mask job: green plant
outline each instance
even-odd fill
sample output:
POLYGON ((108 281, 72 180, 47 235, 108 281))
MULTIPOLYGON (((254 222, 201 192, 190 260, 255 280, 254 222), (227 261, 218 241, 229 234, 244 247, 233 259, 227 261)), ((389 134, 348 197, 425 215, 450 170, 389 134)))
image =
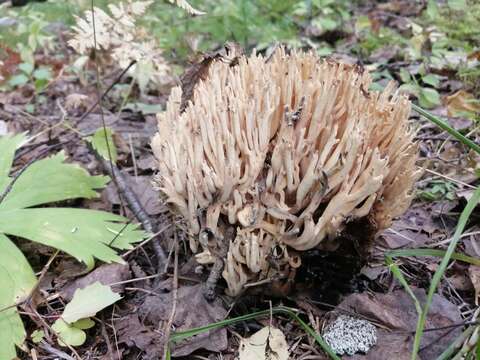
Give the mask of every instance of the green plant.
POLYGON ((427 73, 422 66, 419 71, 419 79, 409 73, 404 67, 400 69, 399 76, 403 84, 399 87, 399 91, 404 91, 416 97, 421 107, 429 109, 434 107, 440 105, 441 101, 439 93, 435 88, 439 85, 439 79, 437 75, 427 73))
POLYGON ((47 86, 48 82, 52 79, 52 75, 51 70, 47 67, 41 67, 37 69, 34 69, 34 64, 27 62, 19 64, 19 68, 20 72, 9 79, 8 84, 13 87, 18 86, 22 86, 30 82, 33 82, 37 93, 43 90, 47 86))
MULTIPOLYGON (((460 216, 455 232, 446 251, 445 251, 440 264, 434 275, 429 288, 425 304, 422 306, 411 289, 399 268, 394 262, 392 258, 393 254, 385 253, 386 262, 393 274, 411 297, 414 302, 416 310, 419 316, 416 329, 411 359, 416 360, 419 352, 427 315, 435 292, 446 270, 450 260, 453 258, 473 263, 468 258, 463 255, 455 253, 456 247, 472 212, 480 201, 480 186, 475 191, 473 195, 468 201, 460 216)), ((480 146, 467 138, 451 127, 443 120, 435 116, 416 105, 412 104, 413 109, 426 118, 446 131, 471 149, 480 154, 480 146)), ((420 256, 431 255, 436 256, 432 249, 410 249, 408 253, 402 255, 416 255, 420 256)), ((450 355, 455 347, 453 343, 441 356, 440 359, 446 359, 445 354, 450 355)), ((474 327, 474 324, 469 327, 474 327)))
POLYGON ((51 157, 36 161, 24 168, 12 179, 9 175, 16 150, 27 142, 25 135, 0 137, 0 280, 2 287, 0 294, 0 359, 12 359, 15 355, 15 345, 21 347, 25 336, 25 330, 15 307, 28 298, 35 287, 37 280, 33 271, 26 258, 13 242, 11 237, 20 237, 64 251, 87 265, 89 269, 94 267, 94 258, 107 262, 124 262, 113 248, 124 249, 131 248, 132 243, 140 241, 146 235, 134 225, 125 225, 126 218, 106 212, 75 208, 37 207, 49 203, 80 198, 93 198, 97 196, 96 190, 104 187, 109 179, 104 176, 91 176, 83 169, 77 165, 64 163, 65 155, 61 152, 51 157))
POLYGON ((452 182, 440 180, 432 180, 425 189, 418 192, 418 195, 422 198, 429 201, 434 201, 442 199, 453 200, 455 199, 455 193, 456 187, 452 182))
POLYGON ((372 24, 367 16, 361 16, 356 20, 355 27, 355 32, 359 39, 357 44, 351 50, 362 57, 368 57, 375 51, 386 46, 398 45, 406 48, 409 44, 409 41, 394 30, 386 27, 381 27, 375 31, 372 28, 372 24))
MULTIPOLYGON (((47 34, 45 28, 49 23, 45 21, 42 13, 32 12, 19 21, 14 30, 4 37, 0 32, 0 39, 4 38, 8 40, 12 38, 17 39, 14 48, 20 55, 22 62, 18 66, 18 72, 9 78, 5 86, 12 88, 30 83, 34 85, 36 93, 40 93, 48 84, 52 77, 52 73, 50 67, 46 66, 37 67, 34 55, 39 48, 51 48, 51 42, 52 36, 47 34)), ((7 45, 10 42, 6 41, 7 45)))
MULTIPOLYGON (((173 333, 169 340, 171 344, 207 331, 249 320, 267 316, 271 316, 277 314, 281 314, 286 315, 299 324, 302 328, 309 336, 313 337, 316 342, 332 360, 340 360, 340 359, 317 332, 313 329, 298 316, 294 309, 283 306, 275 307, 269 310, 258 311, 245 315, 221 321, 207 325, 207 326, 195 328, 184 331, 173 333)), ((170 359, 170 355, 169 352, 167 358, 170 359)))

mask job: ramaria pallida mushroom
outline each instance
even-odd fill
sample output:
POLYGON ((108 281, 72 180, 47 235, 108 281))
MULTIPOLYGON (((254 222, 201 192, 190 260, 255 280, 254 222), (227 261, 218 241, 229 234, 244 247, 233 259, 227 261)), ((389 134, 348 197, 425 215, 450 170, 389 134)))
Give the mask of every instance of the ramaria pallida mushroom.
POLYGON ((293 52, 289 54, 280 48, 268 59, 258 54, 240 57, 234 65, 218 59, 212 61, 206 77, 198 82, 187 105, 182 107, 182 90, 179 86, 172 90, 165 112, 158 114, 158 132, 153 139, 152 147, 159 166, 155 181, 162 196, 184 220, 190 236, 190 247, 200 263, 212 263, 220 257, 225 265, 222 274, 228 285, 227 295, 236 296, 250 285, 272 277, 285 264, 293 268, 300 266, 299 252, 315 248, 334 250, 339 245, 336 240, 350 220, 368 217, 379 231, 389 226, 392 220, 406 210, 412 200, 412 187, 419 174, 415 166, 417 146, 413 141, 414 132, 409 127, 410 104, 407 98, 397 92, 392 82, 381 93, 368 91, 371 79, 368 73, 357 67, 330 60, 322 60, 312 53, 293 52), (224 236, 228 228, 235 228, 234 236, 224 236))

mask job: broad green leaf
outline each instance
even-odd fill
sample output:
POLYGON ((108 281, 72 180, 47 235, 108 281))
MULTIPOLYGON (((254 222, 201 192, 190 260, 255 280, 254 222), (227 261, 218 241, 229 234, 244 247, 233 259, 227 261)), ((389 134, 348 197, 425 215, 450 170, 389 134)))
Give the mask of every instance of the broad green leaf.
POLYGON ((32 63, 24 62, 20 64, 19 63, 18 68, 21 70, 27 75, 29 75, 33 72, 34 66, 32 63))
POLYGON ((58 337, 57 342, 58 340, 59 345, 64 346, 70 345, 71 346, 80 346, 85 342, 86 338, 86 333, 82 330, 88 329, 94 326, 95 322, 89 318, 81 319, 71 324, 67 323, 62 318, 58 318, 52 326, 52 328, 56 333, 58 337))
POLYGON ((25 142, 26 138, 23 134, 19 134, 14 136, 6 136, 0 137, 0 194, 3 192, 9 181, 10 181, 8 177, 12 164, 14 155, 16 150, 25 142))
POLYGON ((433 74, 429 74, 423 77, 422 76, 422 81, 426 84, 430 85, 436 88, 439 86, 440 80, 438 76, 433 74))
POLYGON ((122 297, 117 293, 113 292, 109 286, 103 285, 98 281, 82 289, 77 289, 74 294, 72 300, 66 306, 62 315, 63 320, 68 323, 72 323, 78 320, 94 316, 98 312, 118 301, 122 297))
POLYGON ((0 359, 12 359, 16 357, 15 345, 20 346, 22 345, 26 335, 21 319, 16 310, 15 304, 25 298, 35 286, 36 282, 36 278, 30 266, 21 251, 4 235, 0 233, 0 282, 1 286, 0 293, 0 359))
POLYGON ((439 94, 435 89, 431 88, 421 88, 418 98, 420 106, 421 106, 425 108, 432 108, 440 104, 441 103, 439 94))
POLYGON ((87 139, 92 145, 95 151, 106 160, 116 163, 117 159, 117 150, 114 143, 112 130, 109 128, 99 128, 95 133, 95 134, 87 139))
POLYGON ((0 210, 0 232, 24 238, 62 250, 79 260, 85 262, 88 266, 92 265, 94 257, 106 262, 122 262, 122 260, 111 247, 122 249, 131 249, 131 243, 141 240, 144 234, 142 231, 137 230, 135 225, 126 226, 120 222, 125 221, 124 217, 101 211, 72 208, 34 208, 30 209, 0 210))
POLYGON ((71 346, 80 346, 85 342, 86 338, 86 334, 83 330, 76 327, 67 323, 61 318, 56 320, 52 326, 52 330, 54 330, 58 337, 57 341, 58 341, 59 345, 64 346, 70 345, 71 346))
POLYGON ((34 343, 38 343, 44 339, 45 334, 43 330, 34 330, 30 336, 32 340, 34 343))
POLYGON ((10 78, 9 82, 8 82, 10 86, 13 86, 11 87, 26 85, 24 84, 28 83, 29 79, 25 74, 21 73, 10 78))
POLYGON ((50 69, 43 67, 38 69, 33 72, 33 77, 38 80, 49 80, 52 78, 52 74, 50 70, 50 69))
POLYGON ((93 198, 98 196, 96 190, 104 187, 108 181, 108 177, 104 176, 90 176, 86 170, 75 164, 64 164, 65 156, 63 151, 51 157, 40 160, 29 166, 21 176, 17 180, 8 195, 0 205, 0 213, 5 210, 26 208, 47 203, 77 198, 93 198))
MULTIPOLYGON (((38 161, 28 167, 18 178, 5 198, 0 204, 0 292, 0 359, 11 359, 15 357, 15 346, 21 347, 25 338, 25 332, 21 319, 17 313, 16 304, 29 294, 35 285, 36 279, 32 269, 23 255, 6 234, 21 237, 63 250, 92 268, 95 258, 108 262, 114 261, 123 262, 112 247, 123 249, 130 248, 132 243, 140 241, 145 235, 143 231, 137 230, 135 225, 124 225, 126 218, 106 212, 82 209, 56 208, 29 208, 35 206, 74 198, 92 198, 98 196, 95 190, 105 186, 109 178, 102 176, 91 176, 83 169, 77 165, 64 163, 65 157, 63 152, 49 158, 38 161)), ((4 192, 11 180, 9 176, 15 151, 27 140, 24 135, 0 137, 0 194, 4 192)), ((85 334, 81 329, 63 326, 65 342, 78 343, 85 334)), ((63 327, 60 322, 56 327, 63 327)), ((89 323, 83 323, 82 328, 89 323)))
POLYGON ((409 72, 404 68, 401 68, 399 73, 400 79, 401 79, 403 83, 410 83, 411 81, 411 76, 409 72))
POLYGON ((462 11, 466 10, 467 6, 467 4, 466 0, 448 0, 448 5, 451 9, 459 11, 462 11))
POLYGON ((78 320, 71 325, 75 326, 75 327, 83 330, 92 328, 95 324, 95 322, 90 318, 84 318, 79 320, 78 320))
POLYGON ((405 92, 412 95, 417 96, 419 95, 419 86, 416 85, 411 83, 406 83, 408 84, 403 84, 397 89, 401 92, 405 92))

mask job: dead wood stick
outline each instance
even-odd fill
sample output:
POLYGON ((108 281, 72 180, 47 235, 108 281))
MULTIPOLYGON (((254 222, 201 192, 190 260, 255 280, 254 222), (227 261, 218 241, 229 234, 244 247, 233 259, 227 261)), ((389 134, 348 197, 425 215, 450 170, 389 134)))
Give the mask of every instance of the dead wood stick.
MULTIPOLYGON (((124 198, 129 206, 130 209, 146 231, 152 234, 156 234, 156 230, 150 218, 144 209, 136 195, 127 183, 125 178, 116 165, 105 159, 94 151, 98 161, 99 161, 104 169, 109 175, 111 177, 116 179, 116 183, 119 194, 119 196, 124 198)), ((160 265, 165 263, 167 259, 165 252, 162 247, 157 238, 152 243, 154 250, 160 269, 160 265)))
POLYGON ((42 349, 51 354, 61 359, 68 360, 74 360, 76 359, 62 351, 55 348, 46 342, 45 341, 41 341, 40 346, 42 349))
POLYGON ((229 245, 231 241, 235 238, 235 228, 231 226, 226 229, 225 235, 223 239, 219 238, 215 239, 217 240, 218 252, 215 254, 216 258, 205 284, 204 296, 207 301, 213 301, 216 297, 216 286, 221 277, 224 266, 224 262, 227 254, 229 245))
POLYGON ((113 88, 116 84, 120 82, 121 79, 130 68, 135 64, 136 64, 136 60, 134 60, 130 62, 130 63, 119 75, 103 93, 100 97, 98 97, 96 102, 83 114, 79 121, 80 122, 86 118, 105 97, 113 88))
POLYGON ((165 326, 164 333, 164 338, 165 342, 163 360, 167 359, 169 348, 169 344, 171 329, 175 319, 176 309, 178 297, 178 253, 179 249, 178 240, 175 232, 174 242, 175 246, 174 253, 174 270, 172 282, 172 307, 170 315, 168 320, 165 326))

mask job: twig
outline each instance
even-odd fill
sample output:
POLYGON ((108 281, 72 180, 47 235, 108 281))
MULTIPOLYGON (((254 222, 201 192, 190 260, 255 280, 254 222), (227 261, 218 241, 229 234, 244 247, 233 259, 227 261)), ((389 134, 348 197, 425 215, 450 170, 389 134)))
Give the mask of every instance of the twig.
MULTIPOLYGON (((135 194, 127 183, 125 178, 118 168, 112 163, 111 163, 96 152, 94 153, 104 169, 111 177, 116 179, 116 183, 119 194, 119 196, 124 198, 129 206, 134 215, 142 224, 144 229, 151 234, 156 233, 155 229, 150 218, 142 206, 136 194, 135 194)), ((167 256, 158 241, 153 241, 153 246, 157 260, 161 264, 165 263, 167 256)))
POLYGON ((215 299, 216 295, 215 289, 218 282, 221 277, 221 274, 224 267, 224 260, 227 254, 228 248, 228 244, 234 239, 235 235, 235 228, 231 226, 227 228, 224 239, 217 238, 216 241, 219 248, 219 252, 216 256, 216 258, 206 282, 204 292, 204 296, 207 301, 212 301, 215 299))
MULTIPOLYGON (((112 89, 113 87, 123 76, 136 61, 132 60, 129 65, 106 90, 102 95, 100 95, 99 66, 96 54, 96 47, 97 43, 96 34, 95 21, 94 0, 91 0, 91 7, 92 23, 94 42, 93 52, 95 61, 96 79, 97 102, 82 116, 81 121, 92 111, 95 106, 99 105, 108 157, 108 162, 96 152, 97 158, 102 164, 103 168, 109 173, 119 192, 120 200, 124 197, 135 216, 142 224, 145 230, 153 234, 155 230, 150 219, 140 203, 134 192, 128 187, 127 183, 121 173, 112 161, 111 150, 107 137, 106 126, 102 105, 102 101, 106 93, 112 89)), ((158 241, 153 241, 153 247, 159 264, 163 263, 166 258, 165 253, 158 241)))
POLYGON ((43 349, 49 353, 54 355, 59 358, 67 360, 74 360, 76 359, 72 357, 66 353, 62 351, 57 349, 50 345, 46 342, 45 341, 41 341, 39 346, 43 349))
POLYGON ((163 359, 166 360, 168 359, 170 334, 171 330, 175 317, 177 301, 178 293, 178 253, 179 249, 177 236, 175 232, 174 239, 175 246, 174 255, 174 272, 172 282, 172 307, 170 316, 165 326, 164 333, 164 342, 165 340, 164 348, 164 352, 163 359))
POLYGON ((98 97, 96 102, 83 114, 79 121, 80 122, 86 118, 100 103, 105 97, 113 88, 116 84, 118 84, 127 71, 134 65, 136 64, 136 60, 132 60, 131 62, 119 75, 112 83, 103 93, 100 97, 98 97))

